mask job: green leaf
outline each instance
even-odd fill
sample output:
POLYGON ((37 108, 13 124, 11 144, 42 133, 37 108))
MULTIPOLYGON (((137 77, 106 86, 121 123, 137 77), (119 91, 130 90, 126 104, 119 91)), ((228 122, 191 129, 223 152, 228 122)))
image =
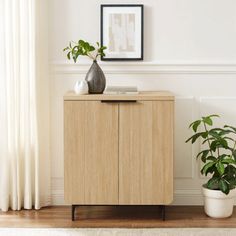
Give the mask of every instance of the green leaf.
POLYGON ((70 56, 71 52, 68 52, 67 55, 68 60, 72 59, 71 58, 70 56))
POLYGON ((229 140, 235 142, 235 140, 229 137, 224 137, 225 140, 229 140))
POLYGON ((220 156, 219 154, 218 159, 222 160, 226 160, 225 159, 230 157, 230 155, 224 154, 221 155, 220 156))
POLYGON ((88 42, 84 42, 83 45, 84 50, 87 52, 90 50, 90 44, 88 42))
POLYGON ((211 126, 213 125, 213 123, 212 119, 208 116, 209 117, 203 117, 203 122, 211 126))
POLYGON ((78 42, 82 47, 85 43, 85 41, 83 40, 79 40, 78 42))
POLYGON ((218 132, 214 130, 211 130, 208 132, 210 136, 211 135, 213 137, 218 139, 222 137, 218 134, 218 132))
POLYGON ((216 177, 220 178, 221 177, 217 170, 217 169, 214 165, 214 171, 209 173, 213 174, 212 177, 216 177))
POLYGON ((192 143, 194 143, 198 138, 202 136, 203 133, 206 133, 204 132, 199 132, 201 133, 197 133, 192 136, 188 139, 187 138, 186 143, 191 140, 192 143))
POLYGON ((218 134, 221 136, 223 136, 227 134, 234 133, 232 130, 223 130, 218 134))
POLYGON ((233 150, 232 153, 232 155, 236 161, 236 150, 233 150))
POLYGON ((206 132, 202 132, 201 136, 203 137, 201 138, 205 138, 204 139, 208 137, 208 131, 204 131, 206 132))
POLYGON ((195 120, 197 121, 193 121, 189 126, 190 129, 195 123, 199 121, 200 120, 195 120))
POLYGON ((225 159, 221 161, 223 164, 236 164, 236 161, 232 159, 225 159))
POLYGON ((225 173, 224 178, 229 184, 229 188, 232 189, 236 187, 236 170, 235 166, 232 165, 228 165, 225 169, 225 173))
POLYGON ((224 128, 229 128, 233 130, 234 132, 235 134, 236 132, 236 128, 232 126, 226 125, 225 124, 224 128))
POLYGON ((219 189, 219 177, 212 177, 207 183, 207 188, 214 190, 215 189, 219 189))
POLYGON ((89 47, 89 51, 94 51, 95 49, 95 47, 91 46, 89 47))
POLYGON ((78 46, 74 46, 71 51, 74 56, 78 51, 79 51, 78 46))
POLYGON ((228 165, 225 169, 225 176, 229 181, 229 179, 233 179, 236 180, 236 167, 232 165, 228 165))
POLYGON ((225 148, 228 148, 228 142, 224 139, 221 138, 219 141, 220 145, 225 148))
POLYGON ((210 149, 214 151, 215 153, 217 146, 218 142, 216 141, 212 141, 212 143, 210 145, 210 149))
POLYGON ((201 158, 206 158, 210 150, 202 150, 204 151, 199 152, 196 158, 199 158, 197 157, 201 156, 201 158))
POLYGON ((218 171, 220 175, 223 175, 225 170, 224 164, 221 163, 223 162, 218 162, 216 165, 218 171))
POLYGON ((216 132, 224 131, 224 129, 220 128, 212 128, 211 131, 218 131, 216 132))
POLYGON ((219 184, 219 189, 224 193, 227 195, 229 192, 230 191, 229 184, 227 184, 227 183, 224 179, 220 179, 219 184))
POLYGON ((212 115, 207 116, 210 117, 218 117, 219 119, 220 116, 216 114, 212 114, 212 115))
POLYGON ((230 189, 234 189, 236 186, 236 179, 235 179, 226 180, 229 182, 229 187, 230 189))
POLYGON ((206 175, 207 170, 214 165, 215 165, 215 162, 207 162, 209 163, 205 164, 201 170, 201 173, 206 175))
POLYGON ((202 143, 203 144, 209 141, 215 140, 215 138, 209 138, 205 139, 202 143))
POLYGON ((214 175, 212 176, 214 177, 220 177, 220 175, 219 175, 215 166, 214 164, 213 166, 212 166, 206 170, 205 175, 206 177, 209 173, 214 175))
POLYGON ((67 47, 62 50, 64 51, 69 50, 71 48, 67 47))
POLYGON ((198 128, 201 123, 201 120, 196 120, 198 121, 195 121, 192 127, 194 132, 196 132, 198 128))
POLYGON ((212 161, 216 162, 217 160, 217 158, 213 156, 210 156, 206 158, 206 160, 211 161, 212 161))

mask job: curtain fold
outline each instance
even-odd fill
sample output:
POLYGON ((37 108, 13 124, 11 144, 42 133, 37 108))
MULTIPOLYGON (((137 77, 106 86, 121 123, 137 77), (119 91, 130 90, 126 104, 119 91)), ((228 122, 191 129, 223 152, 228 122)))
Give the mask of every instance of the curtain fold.
POLYGON ((38 208, 50 204, 50 176, 49 172, 50 165, 45 157, 41 155, 40 149, 45 147, 39 137, 39 129, 41 125, 40 116, 40 109, 38 109, 38 99, 40 99, 40 92, 37 88, 40 79, 37 75, 37 61, 36 57, 37 53, 36 46, 36 26, 37 16, 35 4, 37 0, 1 0, 0 3, 0 137, 0 209, 6 211, 10 208, 14 210, 38 208), (43 184, 47 187, 42 188, 43 184))

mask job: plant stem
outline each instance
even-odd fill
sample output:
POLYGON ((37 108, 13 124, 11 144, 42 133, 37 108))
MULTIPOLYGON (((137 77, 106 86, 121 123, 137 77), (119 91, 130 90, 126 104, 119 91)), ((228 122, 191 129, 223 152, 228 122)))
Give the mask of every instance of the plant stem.
POLYGON ((89 53, 87 53, 87 56, 93 60, 95 60, 95 58, 89 53))
MULTIPOLYGON (((211 141, 207 140, 208 142, 209 148, 211 155, 212 157, 213 155, 213 153, 210 146, 210 142, 211 141)), ((208 133, 208 131, 205 123, 203 121, 204 127, 206 132, 208 133)), ((207 137, 208 139, 208 135, 207 133, 207 137)))
POLYGON ((97 53, 95 59, 96 60, 99 55, 99 53, 97 53))

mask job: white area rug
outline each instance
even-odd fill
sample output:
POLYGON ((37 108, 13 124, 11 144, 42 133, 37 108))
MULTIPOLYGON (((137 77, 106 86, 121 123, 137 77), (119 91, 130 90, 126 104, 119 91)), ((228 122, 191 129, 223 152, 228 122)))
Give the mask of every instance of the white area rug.
POLYGON ((152 229, 94 229, 52 229, 22 228, 0 228, 0 236, 236 236, 236 229, 222 228, 185 228, 183 229, 179 228, 163 229, 165 228, 157 229, 158 228, 152 229))

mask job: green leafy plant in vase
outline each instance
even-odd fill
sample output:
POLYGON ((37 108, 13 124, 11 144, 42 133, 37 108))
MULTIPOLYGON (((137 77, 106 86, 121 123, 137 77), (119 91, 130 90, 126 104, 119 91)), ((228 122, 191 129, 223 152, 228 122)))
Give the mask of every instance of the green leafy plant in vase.
POLYGON ((225 124, 222 128, 218 127, 213 127, 213 119, 219 117, 218 115, 209 115, 202 118, 191 123, 189 127, 193 130, 194 134, 185 142, 195 143, 198 139, 201 143, 203 150, 199 152, 196 158, 200 158, 203 163, 203 166, 201 170, 201 174, 211 176, 207 183, 203 185, 204 204, 206 214, 212 217, 219 218, 227 217, 231 215, 233 210, 234 199, 236 195, 236 128, 225 124))
POLYGON ((104 90, 106 85, 106 81, 105 76, 102 70, 99 65, 98 66, 97 59, 101 56, 105 56, 104 50, 105 51, 107 47, 105 46, 101 46, 97 41, 96 46, 91 45, 90 43, 83 40, 79 40, 78 42, 70 42, 68 46, 62 50, 67 52, 67 56, 68 60, 73 60, 75 64, 76 63, 78 59, 79 56, 84 56, 89 58, 94 61, 93 62, 87 74, 86 75, 85 79, 88 83, 89 93, 98 94, 103 93, 104 90))

